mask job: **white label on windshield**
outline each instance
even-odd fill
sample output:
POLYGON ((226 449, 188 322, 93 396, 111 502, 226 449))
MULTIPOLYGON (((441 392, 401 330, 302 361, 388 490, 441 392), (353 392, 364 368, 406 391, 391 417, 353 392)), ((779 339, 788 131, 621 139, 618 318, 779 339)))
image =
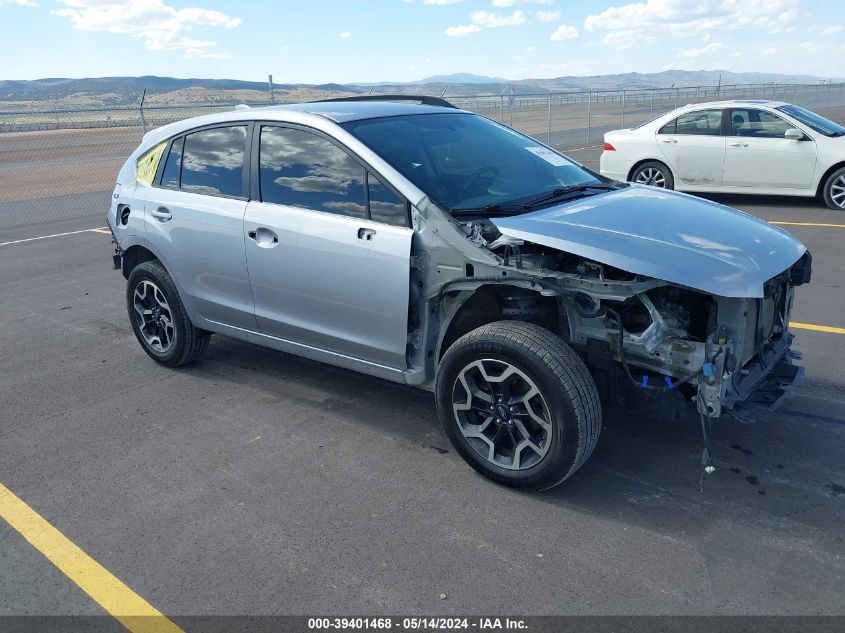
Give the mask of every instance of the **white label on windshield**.
POLYGON ((543 147, 526 147, 526 149, 554 166, 564 166, 570 163, 566 159, 547 148, 543 147))

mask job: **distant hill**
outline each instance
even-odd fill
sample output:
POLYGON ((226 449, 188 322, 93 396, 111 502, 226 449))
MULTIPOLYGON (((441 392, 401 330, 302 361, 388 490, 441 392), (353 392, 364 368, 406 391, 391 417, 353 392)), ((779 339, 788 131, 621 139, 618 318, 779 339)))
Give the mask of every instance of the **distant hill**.
MULTIPOLYGON (((789 75, 766 73, 735 73, 727 71, 694 71, 668 70, 658 73, 631 73, 589 76, 566 76, 548 79, 527 79, 515 81, 466 73, 433 76, 410 82, 385 82, 374 85, 329 83, 325 84, 274 83, 274 95, 277 102, 290 102, 364 93, 434 94, 454 97, 476 95, 496 95, 509 88, 518 94, 543 93, 550 90, 561 91, 596 89, 608 89, 708 85, 718 83, 720 74, 722 85, 754 83, 817 83, 825 79, 810 75, 789 75)), ((137 105, 146 89, 146 101, 151 105, 171 105, 187 103, 265 103, 269 101, 268 83, 225 79, 179 78, 151 76, 136 77, 70 78, 47 78, 29 81, 19 80, 0 81, 0 109, 108 107, 137 105)))
POLYGON ((507 82, 508 80, 503 78, 491 77, 466 73, 455 73, 453 74, 432 76, 412 83, 417 84, 440 83, 469 84, 498 83, 507 82))

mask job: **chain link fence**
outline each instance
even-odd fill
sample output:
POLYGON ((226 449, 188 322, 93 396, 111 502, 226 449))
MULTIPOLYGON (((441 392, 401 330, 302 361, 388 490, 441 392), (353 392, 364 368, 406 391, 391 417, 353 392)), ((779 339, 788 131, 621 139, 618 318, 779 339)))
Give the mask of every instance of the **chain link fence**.
MULTIPOLYGON (((105 215, 117 172, 127 156, 134 150, 144 132, 168 123, 200 115, 233 109, 234 103, 207 105, 181 105, 134 108, 96 108, 69 110, 0 111, 0 229, 105 215)), ((440 94, 458 107, 490 117, 565 152, 601 145, 603 134, 609 130, 635 126, 684 104, 727 99, 775 99, 797 104, 840 122, 845 121, 845 84, 769 84, 577 91, 536 94, 516 94, 507 87, 501 94, 449 97, 448 90, 440 94)), ((270 105, 270 94, 266 102, 249 104, 253 106, 270 105)))

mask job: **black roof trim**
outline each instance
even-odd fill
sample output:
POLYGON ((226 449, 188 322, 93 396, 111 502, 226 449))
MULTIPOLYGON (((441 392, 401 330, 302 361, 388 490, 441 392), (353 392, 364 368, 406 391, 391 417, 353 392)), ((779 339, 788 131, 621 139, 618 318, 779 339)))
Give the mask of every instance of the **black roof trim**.
POLYGON ((444 107, 454 109, 459 109, 444 99, 437 97, 418 95, 357 95, 359 96, 340 97, 315 101, 314 103, 341 102, 380 102, 403 101, 409 101, 418 102, 424 105, 444 107))

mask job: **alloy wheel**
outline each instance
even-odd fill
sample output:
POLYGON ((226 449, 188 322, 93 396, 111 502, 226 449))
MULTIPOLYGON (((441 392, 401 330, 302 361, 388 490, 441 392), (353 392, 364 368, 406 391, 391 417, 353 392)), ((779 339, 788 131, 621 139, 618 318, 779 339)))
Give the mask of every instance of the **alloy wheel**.
POLYGON ((460 431, 471 447, 485 460, 499 467, 511 470, 525 470, 538 464, 546 455, 551 445, 553 428, 547 404, 535 382, 522 371, 504 360, 484 359, 469 363, 457 376, 453 389, 453 410, 460 431))
POLYGON ((149 347, 159 353, 167 353, 174 344, 175 336, 175 329, 171 310, 167 301, 160 288, 151 281, 144 279, 135 288, 133 299, 133 306, 136 313, 136 321, 142 336, 149 347))
POLYGON ((658 169, 653 167, 649 167, 639 171, 634 181, 639 184, 643 184, 661 188, 665 188, 665 175, 658 169))
POLYGON ((831 185, 830 196, 836 206, 842 209, 845 209, 845 174, 838 177, 831 185))

